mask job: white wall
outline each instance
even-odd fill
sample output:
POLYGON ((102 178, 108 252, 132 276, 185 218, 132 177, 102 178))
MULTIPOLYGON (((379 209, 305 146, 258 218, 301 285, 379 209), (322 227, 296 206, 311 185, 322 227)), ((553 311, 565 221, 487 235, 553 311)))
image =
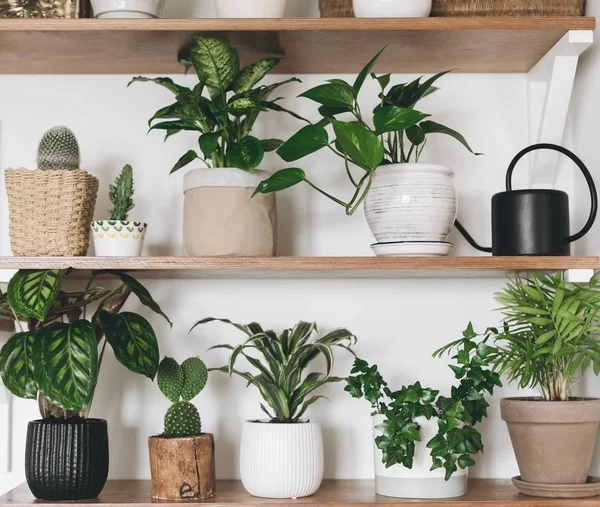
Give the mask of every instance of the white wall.
MULTIPOLYGON (((323 331, 340 326, 348 327, 360 337, 357 353, 378 364, 392 386, 418 381, 442 389, 454 378, 444 361, 431 359, 432 351, 458 336, 470 319, 480 329, 499 322, 492 296, 503 284, 502 280, 466 279, 370 280, 150 280, 146 284, 176 325, 171 332, 162 320, 150 316, 161 342, 161 353, 182 359, 199 353, 210 366, 221 366, 224 356, 216 352, 204 353, 211 344, 242 339, 229 329, 215 325, 198 330, 188 337, 187 330, 195 320, 207 316, 227 317, 244 323, 254 320, 279 330, 301 319, 317 321, 323 331)), ((195 146, 195 136, 179 135, 163 144, 159 134, 146 135, 146 119, 171 99, 169 93, 148 83, 125 88, 130 76, 3 76, 0 80, 0 167, 34 167, 37 141, 48 127, 65 123, 77 133, 82 151, 82 167, 102 179, 96 217, 102 218, 107 208, 107 186, 125 163, 132 163, 136 176, 137 204, 133 217, 150 222, 145 255, 178 255, 181 241, 182 173, 168 177, 168 170, 182 153, 195 146)), ((487 155, 476 159, 449 138, 432 138, 425 160, 447 164, 456 170, 462 221, 480 242, 489 245, 490 197, 503 186, 505 169, 513 155, 528 143, 526 76, 522 75, 456 75, 441 80, 442 91, 424 101, 422 109, 463 133, 475 149, 487 155)), ((130 375, 109 356, 103 369, 93 415, 110 420, 112 478, 148 478, 146 438, 161 431, 161 419, 169 404, 149 381, 130 375)), ((303 186, 279 195, 280 255, 369 255, 372 239, 361 211, 349 219, 338 207, 303 186)), ((331 400, 311 407, 310 416, 323 422, 326 441, 326 477, 367 478, 373 474, 369 408, 366 402, 350 399, 339 384, 323 390, 331 400)), ((196 400, 203 418, 203 429, 217 434, 217 473, 220 478, 238 477, 237 459, 242 420, 261 417, 257 393, 245 389, 242 381, 214 373, 207 388, 196 400)), ((517 473, 505 426, 499 417, 498 398, 517 391, 506 387, 493 398, 489 419, 481 426, 486 450, 471 473, 478 477, 509 477, 517 473)), ((341 194, 350 192, 340 161, 321 152, 301 163, 315 181, 341 194)), ((18 400, 14 408, 14 470, 21 470, 25 421, 35 417, 35 403, 18 400)), ((300 127, 297 121, 269 112, 259 121, 258 136, 286 138, 300 127)), ((322 82, 325 76, 303 76, 304 83, 284 88, 288 106, 314 118, 316 107, 306 100, 292 99, 304 90, 322 82)), ((6 203, 0 209, 0 255, 10 254, 6 238, 6 203)), ((346 374, 352 361, 346 354, 338 354, 337 373, 346 374)), ((455 236, 457 255, 476 255, 462 239, 455 236)), ((316 15, 316 2, 294 5, 303 15, 316 15)), ((373 105, 376 87, 370 86, 363 93, 364 104, 373 105)), ((274 170, 283 167, 274 154, 265 161, 264 168, 274 170)), ((589 129, 589 158, 594 161, 594 131, 589 129)), ((193 77, 173 76, 181 83, 193 83, 193 77)), ((415 76, 396 75, 393 82, 402 82, 415 76)), ((520 185, 527 180, 526 165, 519 177, 520 185)), ((594 110, 584 111, 593 126, 594 110)), ((211 14, 198 7, 194 15, 211 14)), ((130 302, 129 309, 139 310, 138 305, 130 302)))

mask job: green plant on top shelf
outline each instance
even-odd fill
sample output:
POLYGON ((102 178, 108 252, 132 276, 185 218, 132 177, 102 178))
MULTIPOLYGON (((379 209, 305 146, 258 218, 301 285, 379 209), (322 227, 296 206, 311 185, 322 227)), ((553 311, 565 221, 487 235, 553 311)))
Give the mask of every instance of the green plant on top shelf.
POLYGON ((123 168, 121 173, 109 187, 109 198, 113 207, 109 212, 110 220, 119 221, 126 221, 128 218, 128 214, 135 206, 133 201, 134 187, 133 171, 131 165, 127 164, 123 168))
POLYGON ((201 419, 198 410, 191 402, 205 387, 208 377, 208 371, 203 361, 197 357, 192 357, 185 360, 181 365, 173 358, 165 357, 161 362, 158 368, 157 381, 160 390, 173 404, 168 410, 164 419, 164 437, 184 437, 197 436, 201 434, 201 419))
POLYGON ((423 387, 420 382, 392 391, 379 372, 377 365, 371 365, 362 359, 356 359, 345 389, 353 397, 366 399, 372 406, 374 415, 383 415, 383 422, 375 428, 381 433, 375 439, 375 444, 382 452, 382 459, 386 469, 399 464, 409 469, 413 467, 417 442, 421 442, 419 418, 437 419, 438 433, 426 444, 432 460, 431 471, 444 467, 446 481, 460 468, 464 469, 475 464, 473 456, 484 450, 481 435, 475 428, 487 415, 489 404, 485 398, 487 394, 493 394, 494 387, 501 386, 499 375, 490 370, 490 355, 495 350, 484 343, 477 343, 477 336, 470 323, 461 339, 446 347, 444 351, 455 350, 455 365, 449 365, 460 383, 450 389, 450 396, 441 396, 438 390, 423 387))
POLYGON ((282 169, 260 183, 254 192, 266 194, 283 190, 303 182, 343 207, 348 215, 352 215, 368 195, 377 166, 388 164, 418 162, 426 144, 428 135, 437 133, 448 135, 460 142, 469 152, 473 151, 463 136, 454 130, 429 119, 431 115, 415 110, 417 102, 438 90, 433 84, 450 71, 440 73, 422 82, 420 78, 414 81, 389 87, 391 79, 391 74, 378 76, 371 72, 375 64, 383 52, 385 47, 364 67, 352 85, 342 79, 332 79, 299 95, 319 104, 320 120, 304 127, 279 147, 277 152, 285 162, 293 162, 326 148, 344 160, 346 174, 354 188, 353 196, 347 202, 323 190, 309 180, 304 170, 300 168, 290 168, 282 169), (359 105, 359 94, 369 74, 378 82, 380 89, 378 104, 373 111, 373 127, 368 122, 359 105), (340 115, 349 116, 348 121, 338 119, 340 115), (333 138, 328 131, 327 127, 332 127, 333 138))
POLYGON ((575 376, 580 370, 583 374, 591 367, 595 375, 600 375, 600 341, 598 337, 598 326, 600 322, 600 291, 596 275, 586 284, 570 284, 566 282, 565 272, 554 274, 529 273, 526 277, 516 275, 514 281, 509 281, 503 291, 495 295, 496 301, 502 305, 500 309, 504 316, 502 328, 489 328, 481 339, 493 346, 489 359, 497 371, 507 376, 509 382, 517 382, 520 388, 538 388, 546 401, 569 401, 571 388, 575 383, 575 376))
POLYGON ((277 104, 280 99, 270 99, 271 94, 283 84, 300 81, 295 78, 269 85, 257 85, 281 60, 274 58, 263 59, 240 69, 238 52, 228 43, 217 39, 196 36, 187 56, 180 61, 185 65, 194 68, 200 82, 192 89, 178 85, 169 78, 134 77, 130 83, 151 81, 166 88, 176 96, 175 102, 157 111, 149 121, 150 130, 162 130, 166 132, 165 140, 182 130, 200 133, 198 141, 199 150, 188 150, 172 168, 171 174, 197 159, 202 160, 209 167, 234 167, 252 172, 261 162, 265 153, 277 149, 283 141, 275 139, 258 139, 250 134, 260 113, 266 111, 285 112, 299 118, 303 118, 277 104))
POLYGON ((141 303, 169 320, 144 286, 129 275, 116 271, 94 272, 84 291, 68 292, 61 288, 70 270, 45 270, 41 271, 21 270, 10 279, 7 292, 0 296, 0 317, 12 319, 27 326, 12 336, 0 350, 0 377, 5 387, 18 398, 37 399, 43 418, 86 417, 91 406, 105 349, 110 345, 118 361, 132 372, 152 378, 156 375, 159 363, 159 350, 155 333, 150 323, 138 313, 120 311, 131 293, 135 294, 141 303), (109 274, 120 280, 121 284, 116 289, 106 289, 93 283, 98 274, 109 274), (89 319, 87 313, 90 304, 97 308, 89 319))
POLYGON ((317 328, 315 323, 300 322, 290 329, 285 330, 279 335, 271 330, 265 331, 257 322, 246 325, 237 324, 225 319, 206 318, 193 325, 192 330, 199 325, 217 321, 232 325, 247 335, 247 339, 243 344, 235 346, 224 344, 215 346, 210 349, 226 349, 231 351, 228 364, 215 370, 240 376, 247 381, 247 386, 255 386, 269 407, 261 404, 262 409, 273 423, 298 423, 305 413, 308 407, 325 396, 314 394, 316 390, 328 383, 342 381, 342 378, 332 376, 334 361, 333 347, 341 347, 353 353, 351 348, 356 342, 356 337, 346 329, 336 329, 317 339, 311 339, 317 328), (316 358, 322 356, 326 361, 326 369, 324 373, 320 372, 303 373, 316 358), (236 369, 237 362, 243 357, 257 372, 246 372, 236 369), (257 353, 260 357, 255 357, 252 353, 257 353))

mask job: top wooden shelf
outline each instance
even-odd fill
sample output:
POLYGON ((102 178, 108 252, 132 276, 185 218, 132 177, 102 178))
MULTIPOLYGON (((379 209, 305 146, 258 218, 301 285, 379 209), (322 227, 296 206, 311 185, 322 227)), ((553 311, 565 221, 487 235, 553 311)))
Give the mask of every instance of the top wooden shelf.
MULTIPOLYGON (((217 493, 213 499, 196 502, 196 504, 208 504, 212 507, 234 507, 238 506, 253 507, 289 507, 295 505, 303 507, 410 507, 416 505, 431 507, 553 507, 598 507, 600 501, 598 497, 578 499, 555 499, 531 497, 520 495, 509 480, 469 479, 469 488, 466 496, 451 499, 433 500, 411 500, 380 496, 375 494, 372 480, 325 480, 315 495, 308 497, 291 500, 270 499, 253 497, 246 493, 239 481, 217 481, 217 493)), ((173 503, 150 500, 150 481, 109 481, 98 499, 79 502, 68 502, 72 505, 95 507, 99 505, 106 507, 172 507, 173 503)), ((0 504, 15 507, 31 507, 36 505, 57 506, 65 505, 57 502, 41 502, 34 499, 26 485, 23 485, 0 498, 0 504)))
POLYGON ((208 34, 227 39, 238 48, 243 64, 268 56, 284 59, 274 72, 289 74, 322 73, 357 73, 370 58, 386 44, 391 44, 376 67, 378 72, 428 73, 451 69, 461 72, 527 72, 570 30, 594 30, 596 18, 586 17, 564 18, 399 18, 377 19, 332 18, 238 19, 82 19, 62 20, 40 19, 0 19, 0 74, 169 74, 183 72, 177 61, 177 53, 190 42, 190 33, 208 34))

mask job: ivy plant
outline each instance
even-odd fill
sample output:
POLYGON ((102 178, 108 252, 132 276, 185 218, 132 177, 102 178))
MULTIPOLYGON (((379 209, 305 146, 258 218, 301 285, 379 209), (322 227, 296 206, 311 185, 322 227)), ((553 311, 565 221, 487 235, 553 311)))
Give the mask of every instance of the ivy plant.
POLYGON ((343 207, 348 215, 353 215, 369 192, 375 172, 380 165, 418 161, 425 147, 428 135, 437 133, 448 135, 460 142, 469 152, 473 151, 463 136, 451 128, 431 120, 430 115, 414 109, 419 101, 437 90, 434 83, 449 71, 440 73, 422 82, 420 78, 412 82, 390 86, 391 74, 379 76, 371 72, 375 64, 383 52, 385 47, 360 72, 353 84, 340 79, 332 79, 299 95, 319 104, 320 120, 302 128, 277 149, 279 156, 286 162, 293 162, 326 148, 344 160, 345 171, 355 191, 349 199, 343 200, 323 190, 310 180, 303 169, 296 167, 282 169, 260 183, 255 192, 266 194, 281 191, 303 182, 343 207), (373 109, 372 126, 367 120, 359 104, 359 94, 369 75, 380 84, 378 105, 373 109), (342 115, 349 118, 341 120, 342 115))
POLYGON ((228 43, 219 39, 196 36, 188 54, 180 60, 187 67, 193 67, 200 82, 191 89, 174 83, 170 78, 134 77, 131 82, 153 82, 167 89, 175 95, 175 102, 157 111, 148 122, 151 130, 161 130, 166 133, 165 140, 182 131, 198 132, 198 149, 187 151, 172 168, 172 173, 200 158, 208 167, 234 167, 252 172, 262 161, 265 153, 277 149, 283 142, 278 139, 258 139, 250 134, 260 113, 266 111, 284 112, 301 119, 298 115, 283 108, 278 102, 281 98, 271 99, 272 93, 282 85, 300 81, 296 78, 269 85, 259 85, 260 81, 281 61, 276 58, 263 59, 240 69, 239 53, 228 43))
POLYGON ((459 383, 451 388, 449 396, 442 396, 438 390, 424 387, 418 382, 395 391, 391 390, 379 371, 377 365, 371 365, 361 358, 356 359, 345 389, 353 397, 366 399, 373 407, 373 415, 381 414, 384 421, 375 428, 381 433, 375 439, 376 447, 382 451, 383 461, 386 468, 398 465, 411 469, 414 462, 416 443, 421 441, 418 418, 437 419, 438 432, 427 444, 432 462, 431 471, 444 467, 446 481, 460 468, 464 469, 475 464, 473 456, 483 451, 482 437, 474 427, 486 417, 489 404, 485 398, 485 394, 493 394, 494 387, 501 386, 499 375, 490 370, 488 357, 494 350, 483 342, 477 343, 477 336, 470 323, 461 339, 444 349, 457 351, 453 358, 457 364, 449 365, 459 383))
POLYGON ((247 382, 247 386, 253 386, 257 388, 268 406, 261 404, 262 409, 273 423, 298 423, 309 406, 325 396, 313 394, 327 383, 343 381, 340 377, 332 376, 334 361, 333 347, 341 347, 353 353, 351 348, 356 342, 356 337, 347 329, 336 329, 319 338, 312 337, 318 331, 315 323, 299 322, 293 327, 278 334, 271 330, 265 331, 257 322, 246 325, 237 324, 225 319, 206 318, 196 323, 192 329, 199 325, 217 321, 226 323, 233 326, 244 333, 247 337, 243 344, 234 346, 227 344, 216 345, 210 349, 226 349, 231 351, 227 366, 210 369, 241 377, 247 382), (309 373, 304 372, 319 357, 324 357, 326 364, 325 372, 314 371, 309 373), (244 359, 254 368, 255 372, 242 371, 236 368, 239 359, 244 359))
POLYGON ((120 311, 131 293, 135 294, 141 303, 169 320, 144 286, 129 275, 116 271, 94 272, 84 291, 68 292, 61 288, 70 270, 21 270, 12 277, 6 293, 0 296, 0 318, 14 318, 20 328, 0 350, 0 376, 5 387, 17 397, 38 400, 42 417, 85 417, 90 409, 106 347, 110 345, 118 361, 133 373, 155 378, 159 363, 159 349, 154 330, 148 321, 137 313, 120 311), (103 273, 116 277, 121 283, 116 289, 108 289, 94 284, 97 275, 103 273), (96 308, 92 315, 87 315, 90 304, 96 308))

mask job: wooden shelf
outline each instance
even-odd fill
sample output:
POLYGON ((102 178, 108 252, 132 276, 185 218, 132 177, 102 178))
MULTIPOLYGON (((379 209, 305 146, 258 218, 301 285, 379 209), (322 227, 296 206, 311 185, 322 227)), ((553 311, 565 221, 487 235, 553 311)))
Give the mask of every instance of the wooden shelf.
MULTIPOLYGON (((213 499, 195 502, 199 504, 209 504, 213 507, 232 507, 236 506, 265 507, 299 505, 305 507, 365 507, 373 505, 395 507, 408 507, 417 504, 429 507, 510 507, 598 507, 600 502, 599 498, 575 499, 546 499, 519 495, 509 480, 499 480, 475 479, 469 481, 469 490, 467 496, 446 500, 408 500, 375 495, 373 480, 326 480, 314 496, 292 500, 269 499, 253 497, 246 493, 239 481, 217 481, 217 493, 213 499)), ((99 505, 106 507, 172 507, 173 503, 150 500, 150 481, 109 481, 97 500, 69 503, 73 505, 95 507, 99 505)), ((35 505, 55 506, 60 507, 65 503, 35 501, 26 484, 0 497, 0 504, 15 507, 31 507, 35 505)))
POLYGON ((227 19, 82 19, 62 20, 40 19, 0 19, 0 74, 167 74, 183 72, 176 60, 177 53, 190 42, 190 32, 209 34, 230 40, 239 50, 243 64, 267 56, 283 57, 282 63, 274 71, 289 74, 316 73, 356 73, 378 51, 386 44, 391 44, 376 67, 379 72, 427 73, 450 69, 462 72, 528 72, 569 30, 595 30, 595 18, 585 17, 565 18, 476 18, 364 19, 347 18, 227 19))
POLYGON ((114 270, 137 271, 143 276, 170 278, 177 277, 194 278, 394 278, 417 277, 490 277, 505 276, 507 272, 524 271, 554 271, 576 269, 597 270, 600 262, 598 257, 447 257, 393 258, 371 257, 139 257, 0 257, 0 269, 57 269, 98 270, 109 269, 114 270))

